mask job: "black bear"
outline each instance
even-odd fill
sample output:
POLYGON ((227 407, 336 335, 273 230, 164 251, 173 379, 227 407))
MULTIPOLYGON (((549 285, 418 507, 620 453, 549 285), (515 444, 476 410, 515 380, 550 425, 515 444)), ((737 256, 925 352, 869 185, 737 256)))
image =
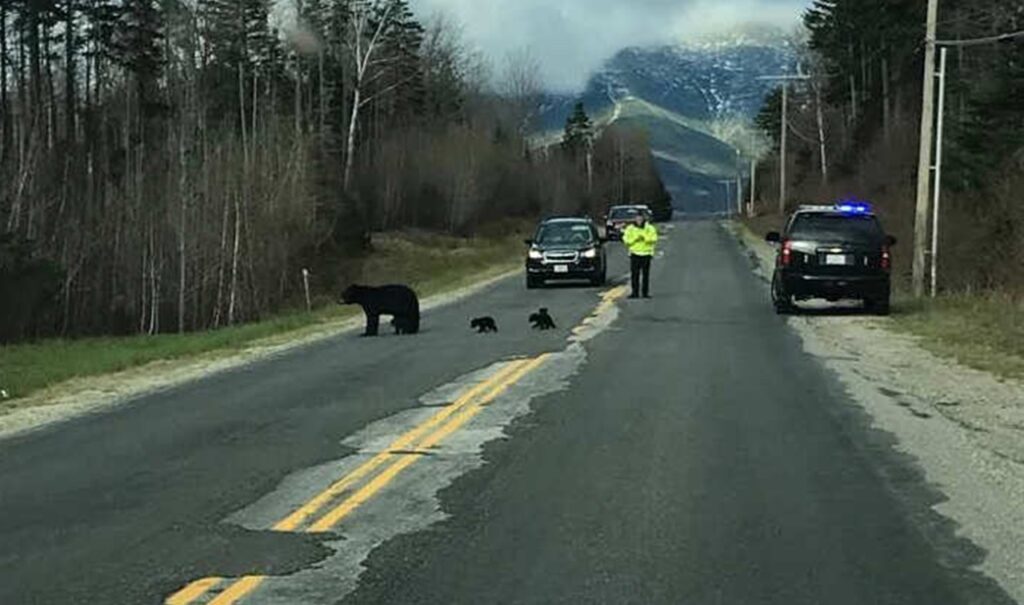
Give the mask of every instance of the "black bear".
POLYGON ((405 317, 394 317, 391 322, 395 335, 410 334, 414 334, 418 332, 418 320, 411 320, 405 317))
POLYGON ((529 320, 533 325, 533 329, 546 330, 556 329, 556 326, 552 318, 549 314, 547 308, 541 308, 538 312, 530 315, 529 320))
POLYGON ((472 329, 476 329, 478 333, 499 332, 496 320, 492 317, 486 316, 484 317, 479 317, 471 320, 470 325, 472 329))
POLYGON ((392 323, 397 333, 418 334, 420 322, 419 300, 414 291, 406 286, 394 285, 375 287, 352 285, 341 294, 344 305, 357 304, 361 306, 366 316, 366 327, 364 336, 378 336, 380 315, 390 315, 394 318, 392 323))

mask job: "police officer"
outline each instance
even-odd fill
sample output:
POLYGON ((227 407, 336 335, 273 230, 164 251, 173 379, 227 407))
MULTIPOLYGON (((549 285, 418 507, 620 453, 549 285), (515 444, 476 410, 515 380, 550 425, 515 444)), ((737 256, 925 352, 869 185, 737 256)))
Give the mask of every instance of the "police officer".
POLYGON ((658 232, 654 225, 649 223, 645 212, 639 212, 634 221, 623 233, 622 240, 629 250, 630 256, 632 291, 631 299, 639 298, 641 294, 645 298, 650 298, 649 287, 651 262, 654 255, 659 236, 658 232))

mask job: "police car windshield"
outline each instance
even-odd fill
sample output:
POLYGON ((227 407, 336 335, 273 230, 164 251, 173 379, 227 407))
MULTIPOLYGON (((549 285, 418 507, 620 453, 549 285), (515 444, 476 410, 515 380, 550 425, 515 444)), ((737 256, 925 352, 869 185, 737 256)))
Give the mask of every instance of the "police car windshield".
POLYGON ((869 215, 823 214, 800 214, 795 218, 789 234, 790 239, 799 240, 849 242, 853 243, 878 244, 884 237, 884 233, 876 217, 869 215))
POLYGON ((632 219, 639 214, 639 209, 632 207, 621 207, 619 208, 613 208, 609 215, 610 218, 615 220, 632 219))
POLYGON ((587 224, 579 223, 551 223, 541 227, 535 239, 537 243, 547 245, 578 245, 593 243, 593 234, 590 228, 587 224))

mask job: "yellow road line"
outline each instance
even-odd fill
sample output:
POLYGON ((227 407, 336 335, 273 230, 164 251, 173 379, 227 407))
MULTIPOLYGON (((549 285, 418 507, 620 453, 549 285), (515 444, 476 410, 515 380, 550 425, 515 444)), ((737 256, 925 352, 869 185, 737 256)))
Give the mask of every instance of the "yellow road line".
POLYGON ((197 580, 191 583, 166 599, 165 605, 187 605, 197 599, 220 583, 223 579, 219 577, 210 577, 197 580))
MULTIPOLYGON (((396 454, 400 450, 423 450, 432 447, 458 429, 479 412, 481 408, 546 360, 546 354, 532 360, 521 360, 510 363, 494 375, 475 385, 452 404, 403 435, 381 452, 304 504, 272 527, 276 531, 294 531, 327 504, 392 458, 399 458, 397 461, 306 530, 308 532, 327 531, 370 498, 420 457, 415 454, 396 454), (427 431, 443 423, 457 413, 456 418, 415 447, 409 447, 427 431), (497 385, 484 399, 471 406, 475 397, 493 385, 497 385)), ((188 605, 221 583, 221 577, 208 577, 194 581, 166 599, 165 605, 188 605)), ((266 576, 247 576, 237 581, 213 600, 209 605, 229 605, 249 593, 265 581, 266 576)), ((603 293, 599 305, 583 323, 586 323, 627 293, 626 286, 618 286, 603 293)))
MULTIPOLYGON (((317 532, 328 531, 354 510, 374 495, 403 470, 421 457, 414 454, 407 454, 369 483, 329 512, 309 527, 308 532, 317 532)), ((516 371, 500 383, 478 402, 465 408, 447 424, 418 444, 417 449, 425 450, 434 446, 462 426, 484 406, 492 401, 509 387, 542 363, 546 356, 541 356, 527 363, 520 365, 516 371)))
POLYGON ((208 605, 229 605, 234 603, 239 599, 254 590, 266 580, 267 576, 245 576, 234 583, 210 601, 208 605))
MULTIPOLYGON (((318 521, 305 530, 310 533, 328 531, 362 504, 369 500, 392 481, 404 470, 422 457, 415 454, 402 454, 399 459, 318 521)), ((433 447, 463 426, 489 403, 545 361, 549 355, 545 354, 527 362, 518 364, 516 370, 498 384, 481 400, 464 408, 450 421, 418 444, 417 449, 427 449, 433 447)), ((266 580, 266 576, 246 576, 236 582, 212 601, 209 605, 232 605, 255 589, 266 580)))
MULTIPOLYGON (((451 405, 444 408, 427 420, 404 434, 375 456, 350 473, 343 477, 273 526, 274 531, 293 531, 332 500, 363 478, 371 473, 391 458, 397 456, 391 452, 405 449, 430 430, 443 422, 474 400, 477 396, 493 385, 499 383, 529 362, 529 360, 517 360, 509 364, 491 376, 472 387, 451 405)), ((207 577, 192 582, 165 600, 165 605, 188 605, 217 586, 223 580, 218 577, 207 577)))
POLYGON ((492 384, 499 382, 512 373, 519 367, 528 361, 518 360, 510 364, 489 378, 475 385, 452 404, 444 408, 425 422, 412 429, 392 443, 382 452, 378 454, 316 496, 304 505, 274 525, 272 529, 276 531, 293 531, 326 504, 395 455, 394 451, 409 449, 412 444, 427 431, 440 424, 470 402, 492 384))
POLYGON ((571 332, 574 336, 580 336, 585 330, 590 325, 606 311, 611 307, 615 305, 616 301, 624 297, 628 291, 627 286, 618 286, 601 293, 601 301, 590 315, 584 318, 571 332))

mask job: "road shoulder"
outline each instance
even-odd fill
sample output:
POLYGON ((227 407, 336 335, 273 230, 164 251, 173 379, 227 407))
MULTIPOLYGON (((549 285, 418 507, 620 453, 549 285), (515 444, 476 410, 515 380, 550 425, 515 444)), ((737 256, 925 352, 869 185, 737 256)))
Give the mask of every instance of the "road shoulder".
MULTIPOLYGON (((854 400, 868 416, 871 427, 893 436, 896 450, 911 456, 924 473, 926 482, 942 493, 928 502, 939 515, 956 523, 960 535, 986 550, 980 569, 998 581, 1016 599, 1024 602, 1024 510, 1018 503, 1024 501, 1024 384, 970 368, 926 351, 914 337, 895 330, 891 319, 845 315, 836 316, 800 315, 789 318, 789 324, 803 340, 805 350, 834 372, 854 400)), ((756 275, 769 283, 775 251, 738 222, 724 225, 744 247, 756 275)))

